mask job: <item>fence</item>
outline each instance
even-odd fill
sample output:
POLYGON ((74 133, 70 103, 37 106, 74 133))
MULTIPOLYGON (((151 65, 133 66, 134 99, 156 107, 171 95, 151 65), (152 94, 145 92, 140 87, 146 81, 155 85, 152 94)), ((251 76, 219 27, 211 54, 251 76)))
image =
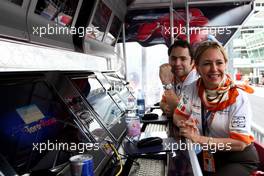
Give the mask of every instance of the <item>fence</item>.
POLYGON ((263 144, 264 142, 264 132, 263 128, 254 123, 252 123, 251 130, 254 135, 255 140, 263 144))

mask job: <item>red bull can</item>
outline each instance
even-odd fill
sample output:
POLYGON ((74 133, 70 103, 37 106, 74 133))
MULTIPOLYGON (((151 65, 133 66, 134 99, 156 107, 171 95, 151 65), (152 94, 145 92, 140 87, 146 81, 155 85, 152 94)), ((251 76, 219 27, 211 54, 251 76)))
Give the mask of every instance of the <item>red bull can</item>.
POLYGON ((72 156, 70 159, 70 164, 71 172, 72 176, 94 176, 93 167, 93 156, 92 156, 88 154, 79 154, 81 155, 72 156))

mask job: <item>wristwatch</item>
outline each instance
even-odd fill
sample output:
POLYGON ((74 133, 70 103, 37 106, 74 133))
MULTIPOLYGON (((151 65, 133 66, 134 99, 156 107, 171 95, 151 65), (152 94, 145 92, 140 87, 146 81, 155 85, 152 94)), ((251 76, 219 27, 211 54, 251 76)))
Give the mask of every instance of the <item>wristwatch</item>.
POLYGON ((173 88, 173 86, 170 82, 170 84, 164 84, 163 87, 165 90, 169 90, 173 88))

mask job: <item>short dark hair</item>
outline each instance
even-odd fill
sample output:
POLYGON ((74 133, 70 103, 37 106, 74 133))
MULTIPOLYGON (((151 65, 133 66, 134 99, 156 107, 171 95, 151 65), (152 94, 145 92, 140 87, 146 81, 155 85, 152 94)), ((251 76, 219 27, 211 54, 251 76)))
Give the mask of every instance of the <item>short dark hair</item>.
POLYGON ((180 47, 184 48, 188 48, 190 56, 191 56, 191 59, 193 59, 193 53, 192 49, 190 45, 187 41, 183 40, 178 40, 174 41, 174 42, 168 49, 168 55, 169 57, 171 53, 173 48, 180 47))

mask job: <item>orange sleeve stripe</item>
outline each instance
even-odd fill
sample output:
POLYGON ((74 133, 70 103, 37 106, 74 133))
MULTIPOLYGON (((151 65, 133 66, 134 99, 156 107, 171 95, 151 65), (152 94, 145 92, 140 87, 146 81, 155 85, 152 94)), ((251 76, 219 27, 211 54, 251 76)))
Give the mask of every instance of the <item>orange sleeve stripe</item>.
POLYGON ((166 99, 165 95, 162 95, 162 97, 161 101, 165 103, 167 102, 166 99))
POLYGON ((246 143, 247 144, 249 144, 254 141, 254 137, 250 135, 241 134, 233 132, 230 132, 230 138, 242 141, 246 143))
POLYGON ((186 118, 187 119, 189 119, 189 115, 186 114, 176 108, 175 109, 174 113, 177 113, 175 114, 180 115, 186 118))

